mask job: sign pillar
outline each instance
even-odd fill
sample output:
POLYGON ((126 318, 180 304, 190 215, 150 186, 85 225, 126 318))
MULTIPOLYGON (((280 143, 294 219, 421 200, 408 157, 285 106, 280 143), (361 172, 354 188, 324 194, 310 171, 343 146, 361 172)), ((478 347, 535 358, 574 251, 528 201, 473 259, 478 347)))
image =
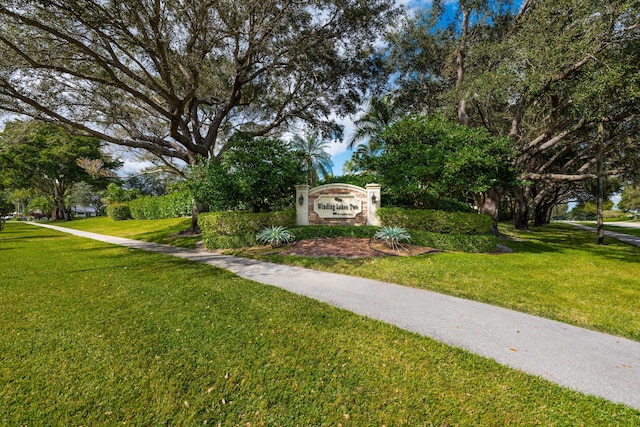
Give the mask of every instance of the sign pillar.
POLYGON ((309 225, 309 193, 310 185, 296 185, 296 225, 309 225))
POLYGON ((379 220, 377 214, 377 209, 380 205, 381 201, 381 186, 378 184, 367 184, 365 188, 367 193, 367 203, 368 207, 367 212, 367 225, 379 226, 379 220))

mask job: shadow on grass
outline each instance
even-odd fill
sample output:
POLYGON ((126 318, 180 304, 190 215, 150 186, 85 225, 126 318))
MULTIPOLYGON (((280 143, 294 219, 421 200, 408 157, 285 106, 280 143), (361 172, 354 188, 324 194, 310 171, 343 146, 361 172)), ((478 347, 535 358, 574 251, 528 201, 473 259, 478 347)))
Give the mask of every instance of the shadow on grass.
POLYGON ((595 234, 590 231, 579 229, 569 225, 559 224, 553 224, 542 227, 536 227, 526 232, 517 232, 518 238, 524 239, 520 241, 501 241, 505 245, 513 249, 515 253, 530 253, 534 254, 545 253, 565 253, 575 250, 583 251, 594 257, 605 258, 632 263, 637 263, 640 259, 640 249, 611 237, 605 237, 605 245, 598 245, 595 234))

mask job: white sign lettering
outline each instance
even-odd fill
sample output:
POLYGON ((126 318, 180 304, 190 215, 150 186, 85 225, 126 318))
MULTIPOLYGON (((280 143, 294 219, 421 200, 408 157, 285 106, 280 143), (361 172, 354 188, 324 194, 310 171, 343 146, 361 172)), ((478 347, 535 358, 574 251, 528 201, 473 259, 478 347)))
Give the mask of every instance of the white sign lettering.
POLYGON ((321 195, 314 201, 314 212, 316 212, 320 218, 355 218, 362 210, 362 201, 353 195, 321 195))

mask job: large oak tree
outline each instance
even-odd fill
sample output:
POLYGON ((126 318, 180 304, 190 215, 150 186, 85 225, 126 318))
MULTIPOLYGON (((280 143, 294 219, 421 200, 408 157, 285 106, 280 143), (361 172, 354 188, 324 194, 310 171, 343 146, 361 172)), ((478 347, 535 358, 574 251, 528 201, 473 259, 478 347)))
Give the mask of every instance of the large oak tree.
POLYGON ((393 0, 220 0, 5 0, 0 5, 0 109, 62 124, 78 132, 120 145, 146 150, 169 163, 177 159, 193 166, 202 158, 217 158, 229 148, 228 143, 236 132, 251 136, 263 136, 297 123, 309 123, 330 133, 341 130, 331 118, 355 111, 371 75, 371 57, 375 44, 397 12, 393 0))
POLYGON ((199 0, 6 0, 0 6, 0 108, 7 111, 62 123, 76 130, 116 144, 143 149, 165 159, 179 159, 189 164, 196 164, 198 157, 218 156, 227 149, 230 136, 240 130, 245 135, 261 136, 298 121, 310 122, 335 131, 337 127, 329 118, 332 112, 340 114, 353 111, 366 87, 370 59, 374 44, 396 11, 391 0, 318 0, 314 1, 280 0, 209 1, 199 0))

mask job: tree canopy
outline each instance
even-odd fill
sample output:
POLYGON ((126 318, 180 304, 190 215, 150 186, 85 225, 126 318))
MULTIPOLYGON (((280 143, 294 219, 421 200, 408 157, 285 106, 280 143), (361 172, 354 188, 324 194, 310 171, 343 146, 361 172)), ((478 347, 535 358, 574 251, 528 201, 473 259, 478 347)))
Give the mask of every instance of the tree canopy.
MULTIPOLYGON (((556 190, 567 187, 557 184, 578 182, 611 176, 630 174, 638 169, 640 141, 637 137, 640 128, 639 103, 640 26, 637 5, 635 0, 616 0, 605 2, 598 0, 524 0, 516 10, 514 1, 461 1, 454 5, 455 13, 443 13, 443 2, 437 2, 417 15, 390 39, 393 44, 388 57, 391 72, 396 72, 392 84, 406 108, 440 112, 472 127, 484 127, 495 136, 509 136, 517 153, 513 164, 518 167, 522 184, 513 188, 518 214, 517 226, 525 228, 530 209, 536 209, 557 198, 556 190)), ((495 191, 498 201, 502 193, 495 191)))
POLYGON ((410 115, 398 121, 376 136, 376 145, 381 148, 380 154, 372 160, 376 174, 389 193, 395 194, 401 204, 416 207, 439 208, 437 201, 448 196, 462 200, 473 200, 475 195, 495 186, 512 185, 515 181, 515 170, 511 165, 511 159, 514 153, 507 138, 494 138, 483 128, 470 129, 442 118, 410 115), (437 202, 432 206, 431 198, 437 202))
POLYGON ((269 135, 284 126, 303 121, 333 134, 341 129, 328 116, 353 113, 372 76, 372 55, 377 39, 398 12, 392 0, 326 0, 320 1, 262 0, 217 1, 197 0, 154 1, 148 0, 7 0, 0 3, 0 109, 10 112, 61 123, 79 132, 113 143, 146 150, 165 159, 178 159, 193 165, 201 158, 218 157, 228 149, 228 141, 237 132, 252 136, 269 135))
POLYGON ((52 219, 69 219, 70 215, 65 198, 74 183, 82 181, 103 187, 107 185, 106 177, 111 169, 118 167, 120 163, 110 159, 101 152, 101 141, 94 138, 70 135, 61 127, 46 123, 13 121, 7 124, 0 136, 0 179, 6 188, 19 189, 33 188, 44 196, 53 208, 52 219), (86 165, 93 167, 87 170, 86 165))
POLYGON ((236 137, 229 149, 224 153, 219 162, 210 161, 205 164, 196 165, 190 168, 190 183, 192 193, 199 203, 207 203, 213 210, 242 209, 249 209, 255 212, 263 212, 289 208, 294 204, 295 192, 291 190, 306 179, 306 173, 300 166, 304 159, 300 152, 292 151, 288 143, 272 138, 262 138, 236 137))

